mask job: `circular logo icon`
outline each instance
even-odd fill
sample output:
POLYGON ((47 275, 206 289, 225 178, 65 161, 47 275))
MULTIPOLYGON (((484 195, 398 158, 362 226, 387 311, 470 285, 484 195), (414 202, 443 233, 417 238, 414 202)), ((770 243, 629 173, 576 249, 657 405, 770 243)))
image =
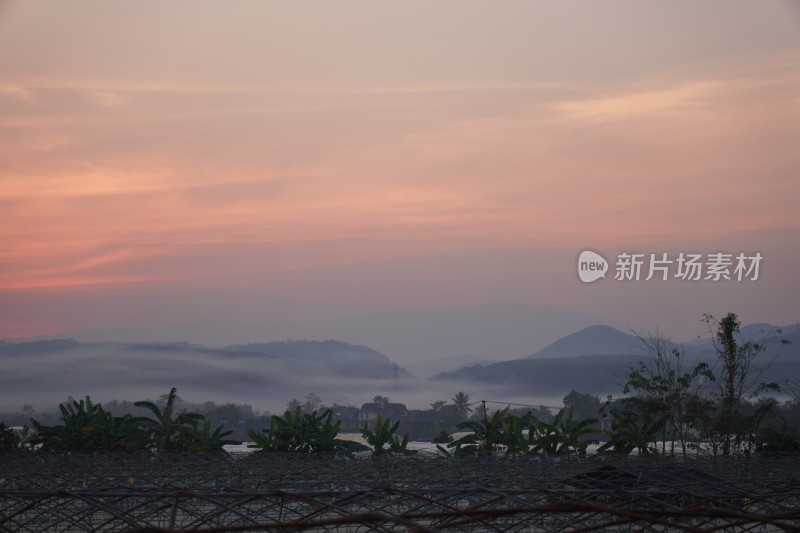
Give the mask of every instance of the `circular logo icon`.
POLYGON ((602 255, 590 250, 585 250, 580 253, 577 266, 578 270, 578 275, 581 281, 586 283, 590 283, 602 278, 605 278, 605 274, 608 269, 608 261, 602 255))

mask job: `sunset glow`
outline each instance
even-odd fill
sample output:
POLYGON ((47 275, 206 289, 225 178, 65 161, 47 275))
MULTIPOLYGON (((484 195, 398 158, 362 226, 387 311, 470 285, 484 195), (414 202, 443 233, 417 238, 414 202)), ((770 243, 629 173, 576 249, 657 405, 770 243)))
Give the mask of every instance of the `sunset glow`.
POLYGON ((787 3, 614 3, 524 3, 504 5, 453 2, 386 5, 352 2, 307 6, 250 2, 235 6, 209 2, 154 4, 7 2, 0 11, 0 296, 0 338, 123 328, 137 321, 165 323, 217 318, 254 321, 253 314, 334 317, 400 309, 457 307, 512 300, 606 314, 639 327, 660 326, 689 336, 700 312, 726 312, 739 301, 751 301, 752 308, 739 310, 747 321, 797 321, 800 199, 800 14, 787 3), (741 287, 692 289, 648 288, 610 307, 577 285, 572 260, 586 246, 606 249, 763 251, 768 265, 756 301, 741 287), (154 312, 141 301, 177 291, 170 305, 154 312), (263 295, 263 304, 236 303, 242 292, 263 295), (662 294, 662 309, 637 312, 662 294), (520 253, 541 263, 511 266, 520 253), (490 263, 465 262, 464 257, 496 258, 490 263))

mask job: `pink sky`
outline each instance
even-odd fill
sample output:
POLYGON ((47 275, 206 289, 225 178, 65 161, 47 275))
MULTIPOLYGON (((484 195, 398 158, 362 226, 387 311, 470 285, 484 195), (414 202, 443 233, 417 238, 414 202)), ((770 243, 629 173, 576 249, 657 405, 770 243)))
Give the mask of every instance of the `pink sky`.
POLYGON ((300 321, 405 309, 456 308, 500 301, 555 306, 592 313, 642 329, 659 327, 678 338, 693 336, 701 313, 738 312, 745 321, 798 322, 800 245, 800 9, 790 2, 439 2, 223 3, 217 2, 115 3, 0 2, 0 337, 138 328, 197 320, 300 321), (753 283, 579 283, 574 258, 586 247, 612 255, 623 250, 761 252, 765 257, 761 280, 753 283))

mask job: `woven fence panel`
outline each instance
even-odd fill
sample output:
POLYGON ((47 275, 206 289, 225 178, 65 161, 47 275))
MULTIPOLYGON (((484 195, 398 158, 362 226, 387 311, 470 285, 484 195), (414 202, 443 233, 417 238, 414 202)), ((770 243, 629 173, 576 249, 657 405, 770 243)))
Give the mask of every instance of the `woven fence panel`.
POLYGON ((697 457, 692 459, 629 457, 568 458, 533 456, 481 458, 455 458, 422 456, 343 459, 301 455, 166 455, 13 453, 0 455, 0 532, 239 531, 783 531, 800 530, 800 455, 741 458, 697 457))

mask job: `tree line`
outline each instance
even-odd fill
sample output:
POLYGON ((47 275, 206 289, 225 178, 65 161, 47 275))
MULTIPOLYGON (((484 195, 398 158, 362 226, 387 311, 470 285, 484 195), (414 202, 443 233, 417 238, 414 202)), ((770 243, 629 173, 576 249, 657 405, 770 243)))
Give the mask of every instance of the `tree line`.
MULTIPOLYGON (((162 406, 150 401, 135 402, 135 406, 151 411, 151 416, 113 415, 100 404, 92 402, 90 397, 60 405, 60 423, 48 426, 31 419, 33 431, 19 433, 0 423, 0 451, 63 452, 206 452, 223 452, 225 445, 238 444, 242 442, 226 438, 232 433, 221 425, 213 429, 210 421, 198 413, 176 412, 177 389, 173 387, 162 406)), ((374 428, 363 426, 361 433, 367 445, 338 437, 341 421, 332 421, 333 410, 304 412, 299 406, 293 411, 287 410, 283 416, 272 415, 269 428, 248 431, 252 448, 263 453, 309 453, 351 456, 355 453, 370 451, 373 455, 392 454, 414 454, 408 447, 409 438, 407 433, 401 438, 398 433, 399 422, 377 417, 374 428)))

